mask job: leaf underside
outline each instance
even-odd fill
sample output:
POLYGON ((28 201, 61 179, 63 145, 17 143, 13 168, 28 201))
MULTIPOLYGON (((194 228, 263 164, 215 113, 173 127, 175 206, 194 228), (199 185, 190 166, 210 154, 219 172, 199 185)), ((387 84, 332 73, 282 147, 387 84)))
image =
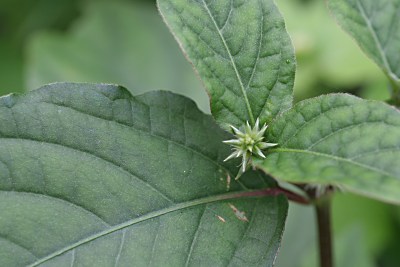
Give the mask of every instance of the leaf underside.
POLYGON ((333 184, 353 192, 392 203, 400 204, 400 112, 394 108, 381 102, 363 100, 356 97, 344 94, 331 94, 300 102, 293 109, 280 115, 270 126, 268 136, 269 141, 280 144, 278 148, 270 150, 266 160, 260 160, 255 163, 268 173, 277 178, 291 182, 323 184, 333 184))
POLYGON ((289 37, 285 29, 284 21, 272 0, 248 0, 244 1, 230 0, 211 1, 207 0, 159 0, 158 4, 161 14, 188 58, 193 64, 208 91, 210 97, 212 114, 220 125, 225 128, 229 124, 240 127, 247 121, 254 125, 255 120, 259 118, 261 123, 269 122, 277 114, 281 111, 290 108, 292 101, 292 93, 295 69, 295 60, 293 48, 289 37))
POLYGON ((134 97, 124 88, 111 85, 67 84, 51 84, 22 96, 5 96, 0 99, 0 266, 171 266, 224 266, 228 265, 271 266, 276 256, 282 233, 287 210, 287 199, 281 196, 241 198, 248 191, 274 186, 274 182, 258 172, 247 173, 241 183, 232 182, 229 193, 226 189, 226 175, 237 171, 236 162, 226 164, 221 161, 230 151, 220 141, 230 137, 214 123, 211 117, 200 112, 192 101, 172 93, 154 92, 134 97), (248 222, 239 220, 229 204, 244 212, 248 222))
POLYGON ((400 89, 400 21, 399 17, 400 11, 400 0, 382 0, 378 1, 374 0, 328 0, 329 8, 337 19, 338 23, 352 36, 366 54, 374 60, 383 70, 392 82, 400 89))

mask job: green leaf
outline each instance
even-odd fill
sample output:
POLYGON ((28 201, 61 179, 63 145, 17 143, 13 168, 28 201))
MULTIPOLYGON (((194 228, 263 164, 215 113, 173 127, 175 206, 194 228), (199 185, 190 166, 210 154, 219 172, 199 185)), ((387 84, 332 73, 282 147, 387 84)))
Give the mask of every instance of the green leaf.
POLYGON ((249 172, 238 182, 232 182, 228 193, 226 178, 228 173, 236 173, 238 161, 226 164, 221 160, 230 152, 221 141, 229 136, 213 122, 211 117, 200 112, 191 100, 171 93, 155 92, 133 97, 125 88, 109 85, 71 84, 52 84, 22 96, 5 96, 0 99, 0 266, 68 266, 72 265, 93 266, 195 266, 202 265, 217 266, 236 265, 259 266, 272 265, 280 242, 287 210, 287 200, 269 188, 276 184, 261 173, 249 172), (244 212, 249 222, 238 220, 230 204, 244 212))
POLYGON ((400 35, 400 20, 399 16, 400 8, 400 0, 382 0, 378 1, 372 0, 329 0, 328 3, 330 9, 337 19, 338 23, 355 39, 365 53, 370 57, 380 66, 391 81, 393 86, 398 87, 393 89, 400 90, 400 55, 399 51, 400 35))
POLYGON ((240 127, 247 121, 253 124, 258 116, 261 123, 268 122, 280 111, 290 108, 292 101, 292 91, 294 79, 295 63, 293 48, 289 37, 285 29, 284 21, 272 0, 254 0, 238 1, 222 0, 218 1, 200 0, 195 1, 183 0, 158 0, 158 6, 165 21, 172 31, 181 47, 195 67, 207 88, 211 101, 211 111, 217 122, 225 128, 229 124, 240 127))
POLYGON ((267 140, 280 145, 275 149, 271 149, 269 154, 265 160, 259 160, 255 163, 268 173, 277 178, 291 182, 323 184, 332 184, 353 192, 393 203, 400 203, 400 167, 398 163, 400 156, 400 112, 394 108, 381 102, 363 100, 359 98, 344 94, 331 94, 301 102, 280 116, 270 125, 267 140))

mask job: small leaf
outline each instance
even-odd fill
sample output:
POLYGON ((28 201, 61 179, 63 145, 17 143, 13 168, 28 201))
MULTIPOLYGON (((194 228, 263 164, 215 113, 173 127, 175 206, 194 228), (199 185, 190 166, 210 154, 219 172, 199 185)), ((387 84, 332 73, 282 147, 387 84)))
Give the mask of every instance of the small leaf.
POLYGON ((134 97, 124 88, 108 85, 72 84, 51 84, 22 96, 7 96, 0 99, 0 266, 72 266, 180 266, 207 265, 211 266, 242 265, 272 265, 280 242, 287 210, 287 199, 282 196, 267 196, 275 183, 261 173, 251 172, 245 174, 240 183, 233 180, 227 193, 227 174, 237 172, 237 163, 222 163, 230 150, 221 141, 231 136, 215 125, 211 117, 200 112, 191 100, 171 93, 154 92, 134 97), (240 221, 232 211, 230 203, 246 214, 249 222, 240 221), (256 194, 263 197, 245 197, 256 194))
POLYGON ((239 127, 248 121, 254 126, 256 118, 260 119, 261 124, 268 122, 280 111, 290 108, 292 101, 292 90, 294 81, 295 63, 293 48, 289 37, 285 29, 284 21, 272 0, 253 0, 239 1, 221 0, 217 1, 201 0, 194 1, 184 0, 159 0, 158 5, 161 13, 180 45, 198 72, 208 91, 211 101, 211 110, 218 123, 227 129, 227 123, 239 127))
POLYGON ((400 90, 400 22, 400 0, 329 0, 328 3, 330 9, 337 19, 338 23, 352 36, 368 56, 372 58, 383 70, 397 90, 400 90))
POLYGON ((292 182, 323 184, 333 184, 353 192, 393 203, 400 203, 400 112, 394 108, 381 102, 363 100, 359 98, 344 94, 331 94, 300 102, 289 111, 284 113, 271 123, 267 139, 280 145, 276 148, 269 150, 266 160, 259 160, 254 163, 276 178, 292 182))

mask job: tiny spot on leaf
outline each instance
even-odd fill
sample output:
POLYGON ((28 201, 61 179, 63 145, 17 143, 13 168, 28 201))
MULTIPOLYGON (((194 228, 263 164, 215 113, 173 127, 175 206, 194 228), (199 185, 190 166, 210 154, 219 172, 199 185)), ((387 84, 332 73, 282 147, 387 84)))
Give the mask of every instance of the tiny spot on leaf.
POLYGON ((226 223, 226 220, 222 217, 218 215, 215 216, 221 221, 221 222, 226 223))
POLYGON ((245 212, 243 211, 238 210, 233 204, 230 203, 228 204, 230 208, 231 208, 235 215, 238 219, 245 222, 249 222, 248 218, 245 216, 245 212))
POLYGON ((230 174, 228 173, 227 172, 226 183, 227 181, 226 191, 229 191, 230 190, 231 178, 230 174))

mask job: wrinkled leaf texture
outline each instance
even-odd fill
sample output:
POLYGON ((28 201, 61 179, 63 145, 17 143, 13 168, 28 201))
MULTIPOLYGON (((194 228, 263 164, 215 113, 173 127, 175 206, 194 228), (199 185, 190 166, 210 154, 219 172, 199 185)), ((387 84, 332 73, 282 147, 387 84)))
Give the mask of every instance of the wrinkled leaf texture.
POLYGON ((399 163, 400 155, 400 111, 382 102, 365 100, 346 94, 331 94, 303 101, 297 104, 290 110, 279 116, 270 126, 267 139, 280 145, 276 149, 271 149, 267 159, 257 161, 257 165, 273 176, 282 180, 301 183, 324 184, 332 184, 349 191, 388 202, 400 204, 400 167, 399 163))
POLYGON ((282 17, 272 0, 221 0, 217 1, 203 0, 158 0, 158 5, 163 18, 188 58, 193 64, 209 93, 212 113, 217 122, 224 128, 229 124, 240 127, 247 121, 254 125, 255 120, 259 118, 261 123, 269 123, 279 112, 292 107, 292 94, 295 71, 295 62, 294 51, 282 17))
POLYGON ((226 175, 237 171, 236 162, 226 164, 221 161, 230 151, 221 141, 229 136, 216 125, 211 117, 200 112, 193 102, 181 96, 165 92, 153 92, 134 97, 124 88, 112 85, 101 85, 60 83, 46 86, 22 96, 11 95, 0 98, 0 266, 228 266, 271 266, 276 256, 282 233, 287 210, 287 199, 281 196, 245 197, 251 191, 263 195, 275 183, 257 171, 245 174, 241 183, 232 182, 230 192, 226 190, 226 175), (248 222, 239 220, 229 204, 244 212, 248 222))

